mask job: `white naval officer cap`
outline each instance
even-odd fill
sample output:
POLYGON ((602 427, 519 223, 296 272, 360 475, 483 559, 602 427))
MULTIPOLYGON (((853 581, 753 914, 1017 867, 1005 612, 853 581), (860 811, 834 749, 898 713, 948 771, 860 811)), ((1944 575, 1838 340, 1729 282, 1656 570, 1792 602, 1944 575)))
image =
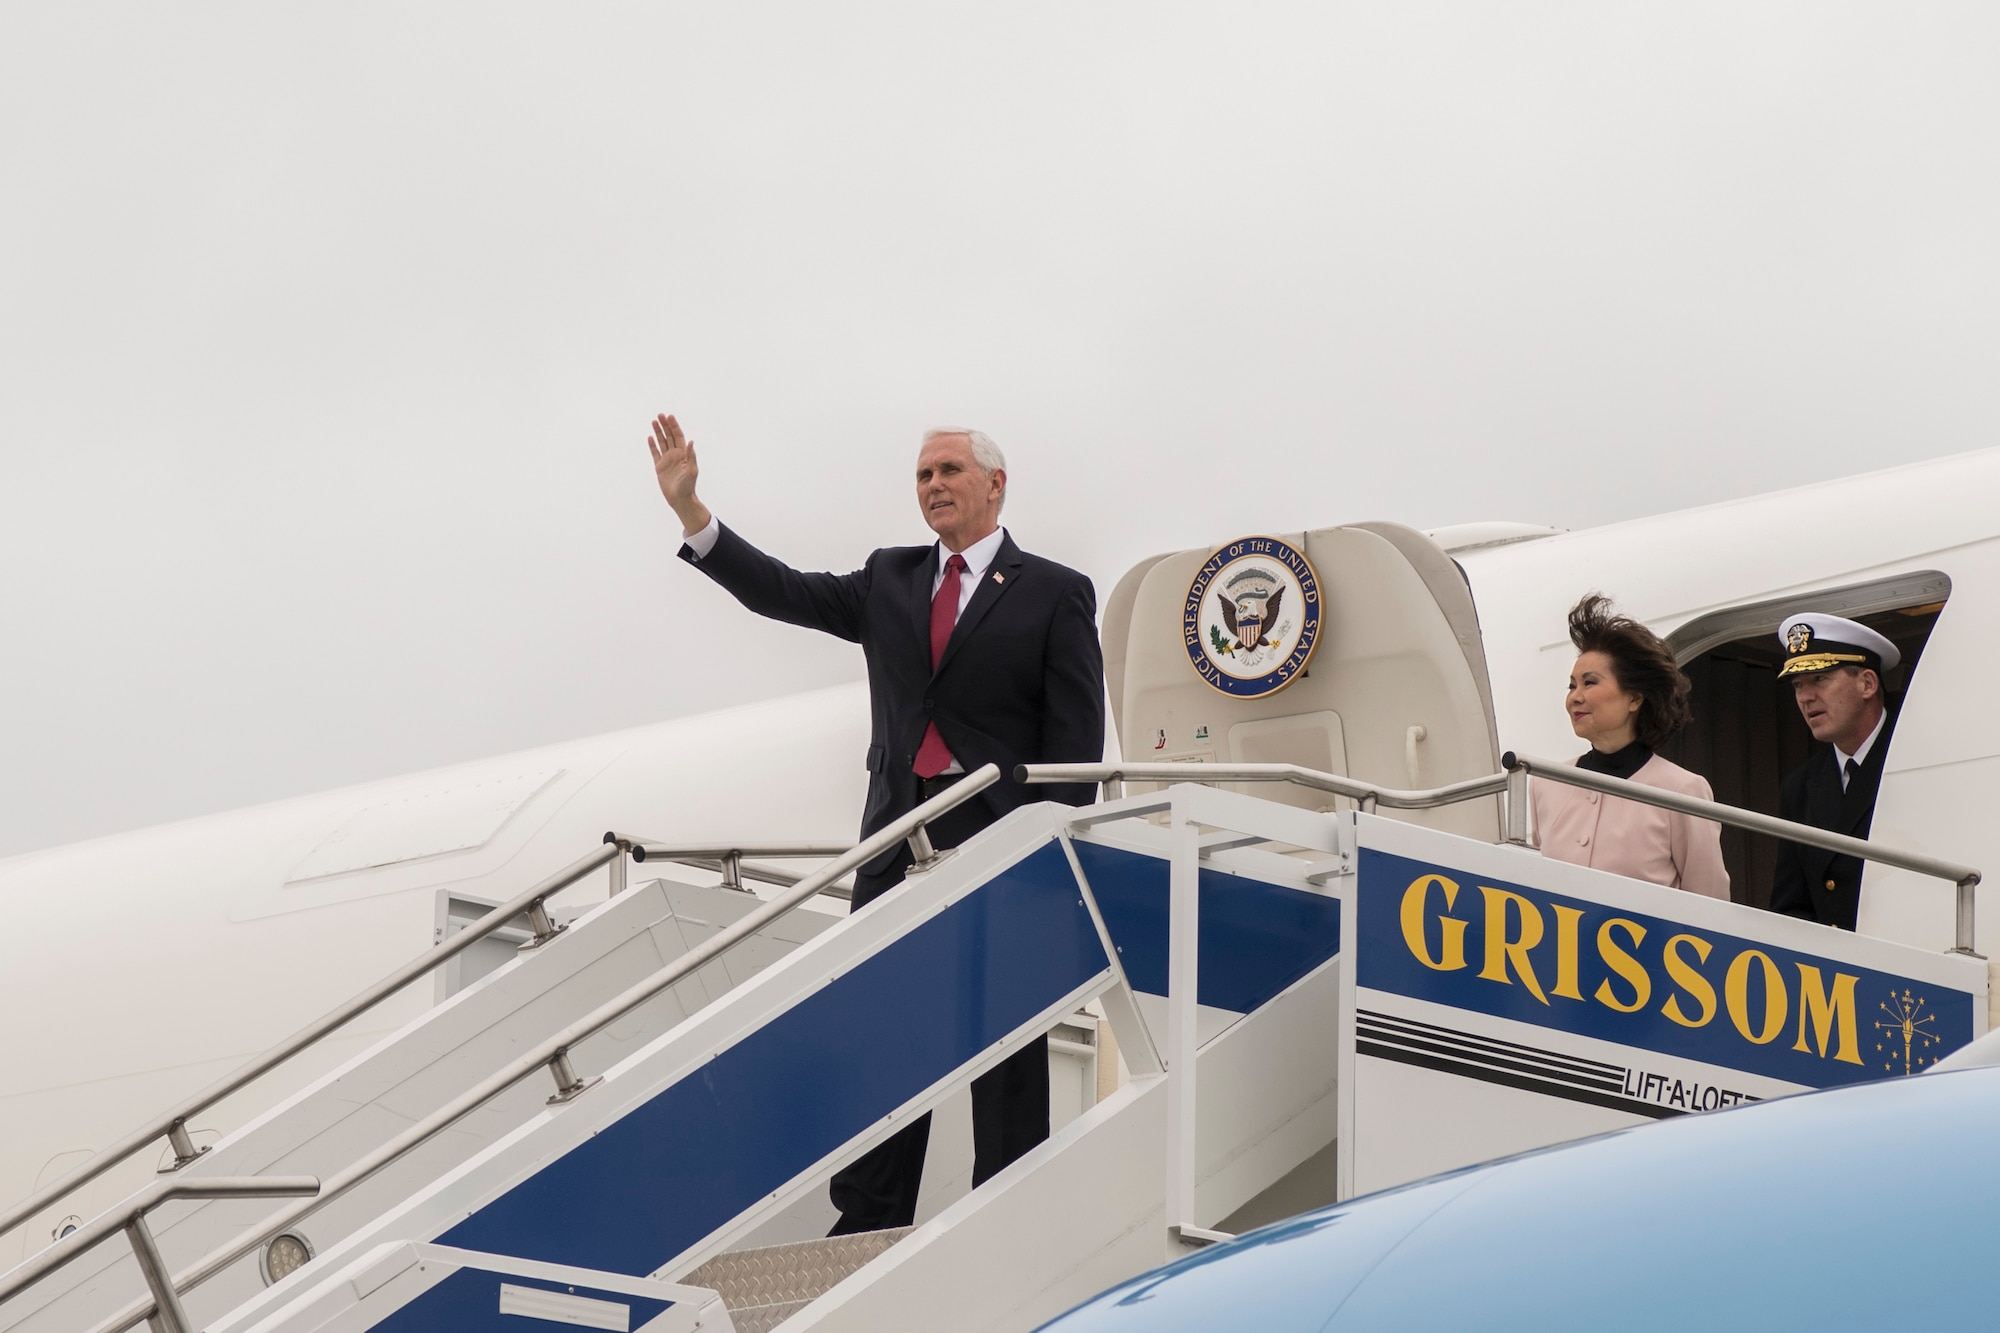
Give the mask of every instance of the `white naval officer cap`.
POLYGON ((1778 674, 1780 679, 1821 672, 1843 665, 1872 669, 1880 673, 1894 668, 1900 661, 1900 651, 1887 637, 1853 620, 1821 613, 1802 613, 1785 619, 1777 635, 1788 656, 1778 674))

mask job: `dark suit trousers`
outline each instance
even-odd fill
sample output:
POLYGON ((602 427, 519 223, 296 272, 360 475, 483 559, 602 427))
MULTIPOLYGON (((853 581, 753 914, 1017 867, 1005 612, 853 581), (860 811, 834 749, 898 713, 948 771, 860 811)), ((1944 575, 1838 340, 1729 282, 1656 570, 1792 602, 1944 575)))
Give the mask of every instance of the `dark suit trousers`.
MULTIPOLYGON (((975 1187, 985 1182, 1049 1136, 1049 1077, 1047 1039, 1044 1033, 972 1082, 975 1187)), ((840 1235, 908 1226, 913 1224, 927 1149, 931 1117, 928 1112, 833 1176, 829 1194, 842 1216, 829 1234, 840 1235)), ((934 846, 955 847, 994 821, 994 814, 977 796, 939 819, 929 830, 934 846)), ((882 893, 901 883, 913 859, 906 845, 888 867, 875 875, 857 875, 852 910, 860 910, 882 893)), ((912 996, 911 1003, 923 1003, 923 996, 912 996)))

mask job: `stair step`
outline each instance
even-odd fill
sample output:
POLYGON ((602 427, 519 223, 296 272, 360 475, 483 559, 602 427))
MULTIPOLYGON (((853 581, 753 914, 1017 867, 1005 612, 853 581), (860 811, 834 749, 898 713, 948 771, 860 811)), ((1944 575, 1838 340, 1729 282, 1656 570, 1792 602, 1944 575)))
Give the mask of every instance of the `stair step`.
POLYGON ((685 1284, 712 1289, 720 1294, 739 1333, 766 1333, 888 1249, 914 1229, 906 1227, 741 1250, 714 1257, 681 1279, 685 1284))
POLYGON ((739 1308, 725 1306, 729 1311, 732 1327, 736 1333, 774 1333, 784 1321, 805 1308, 811 1301, 797 1300, 779 1303, 739 1308))

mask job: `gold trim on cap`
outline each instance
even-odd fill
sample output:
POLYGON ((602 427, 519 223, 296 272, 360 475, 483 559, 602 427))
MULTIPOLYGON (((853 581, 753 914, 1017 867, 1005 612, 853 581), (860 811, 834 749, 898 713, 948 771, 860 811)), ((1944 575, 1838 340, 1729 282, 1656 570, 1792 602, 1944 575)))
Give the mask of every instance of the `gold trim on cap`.
POLYGON ((1869 660, 1860 654, 1843 654, 1821 653, 1792 658, 1785 663, 1778 673, 1780 679, 1793 675, 1817 673, 1838 665, 1855 663, 1864 664, 1869 660))

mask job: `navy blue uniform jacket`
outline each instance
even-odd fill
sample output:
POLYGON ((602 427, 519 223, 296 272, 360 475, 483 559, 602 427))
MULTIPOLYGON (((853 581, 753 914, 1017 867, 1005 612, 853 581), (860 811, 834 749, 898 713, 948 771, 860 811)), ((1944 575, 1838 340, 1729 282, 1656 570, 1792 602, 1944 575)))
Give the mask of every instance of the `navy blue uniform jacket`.
MULTIPOLYGON (((1875 803, 1896 719, 1893 710, 1867 757, 1843 792, 1832 745, 1820 744, 1808 760, 1785 778, 1781 788, 1779 817, 1865 840, 1869 834, 1875 803)), ((1864 863, 1860 859, 1790 842, 1780 842, 1770 902, 1771 910, 1851 931, 1855 929, 1864 863)))
MULTIPOLYGON (((1093 587, 1087 575, 1022 551, 1008 534, 958 621, 936 672, 931 669, 929 620, 938 546, 879 548, 852 574, 802 573, 765 554, 723 525, 710 555, 697 560, 685 544, 679 553, 759 615, 829 633, 862 646, 868 669, 872 714, 868 794, 860 831, 864 839, 920 803, 913 761, 928 723, 934 720, 951 752, 968 772, 993 762, 1004 776, 981 795, 995 819, 1020 805, 1047 799, 1083 805, 1094 799, 1092 784, 1023 786, 1011 779, 1016 763, 1102 761, 1104 681, 1093 587)), ((874 873, 894 859, 893 850, 862 869, 874 873)))

